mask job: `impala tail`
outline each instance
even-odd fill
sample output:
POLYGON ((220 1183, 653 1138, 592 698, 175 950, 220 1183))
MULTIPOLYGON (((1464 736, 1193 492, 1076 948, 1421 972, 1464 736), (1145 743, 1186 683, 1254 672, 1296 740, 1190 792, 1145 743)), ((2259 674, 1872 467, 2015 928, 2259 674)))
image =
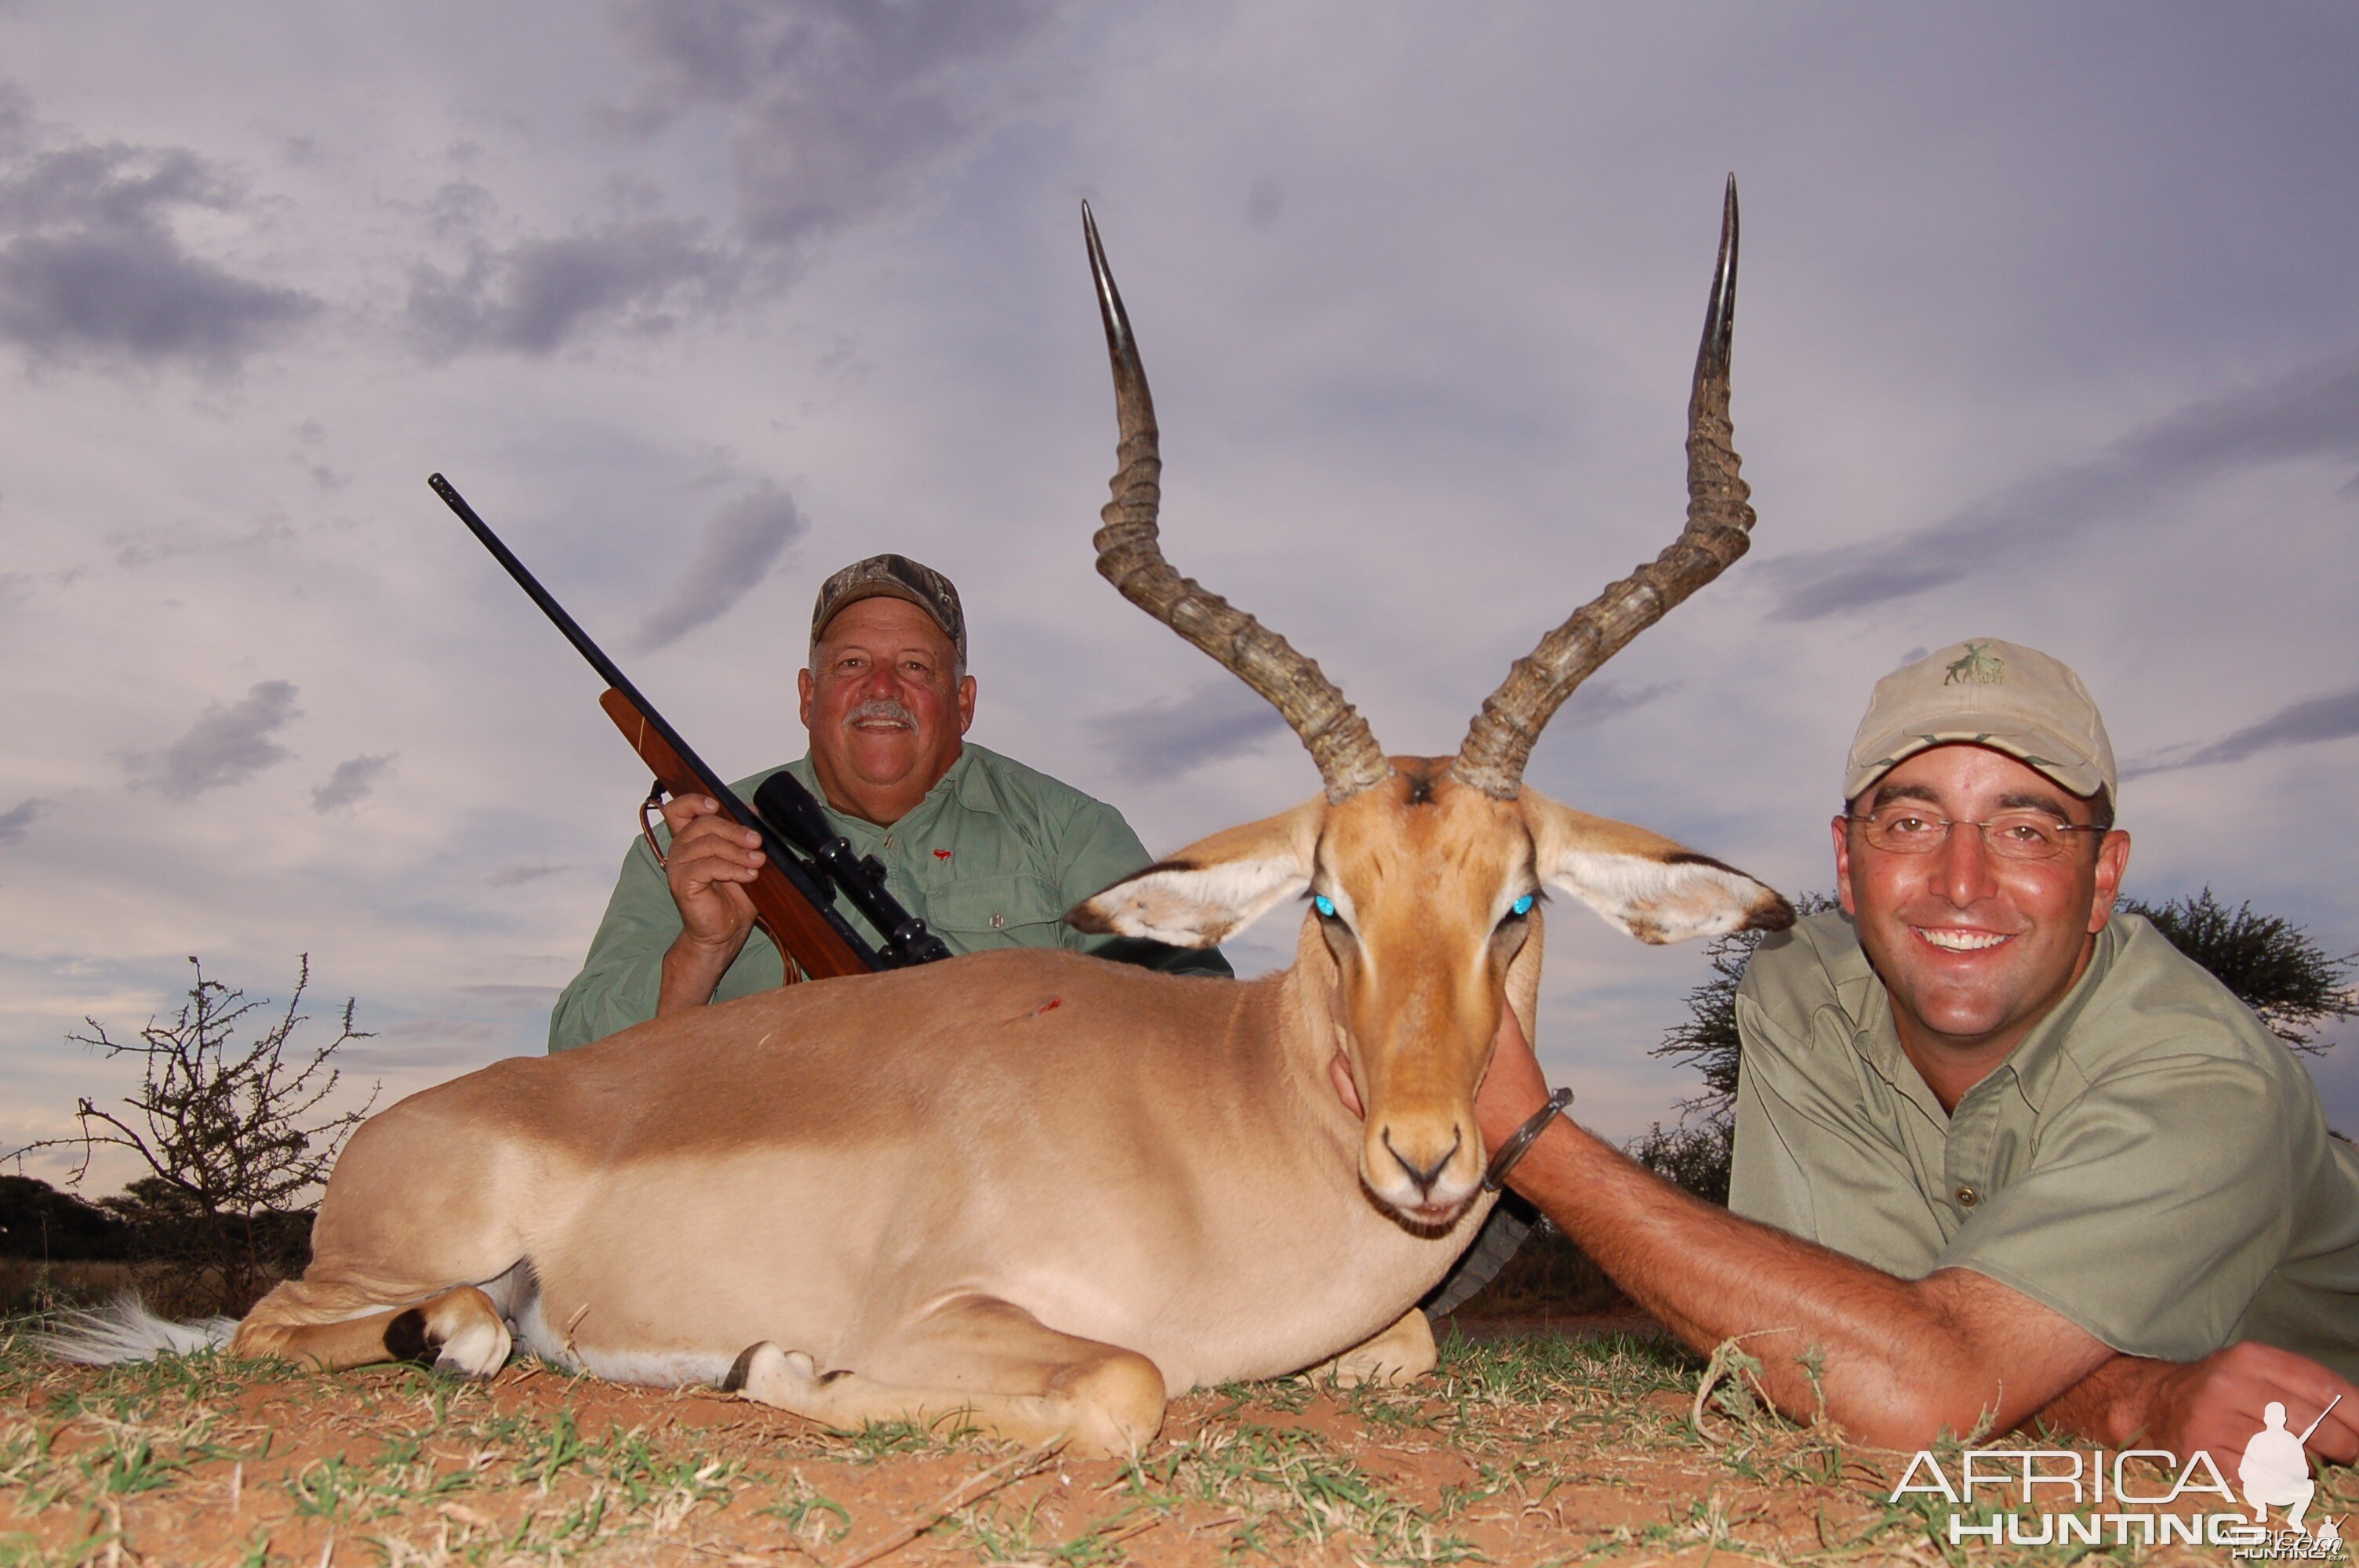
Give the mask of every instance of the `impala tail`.
POLYGON ((52 1358, 82 1365, 109 1366, 152 1360, 165 1355, 184 1356, 217 1349, 228 1344, 238 1323, 223 1316, 176 1323, 149 1310, 136 1292, 124 1292, 102 1308, 69 1310, 59 1314, 56 1327, 33 1336, 36 1350, 52 1358))

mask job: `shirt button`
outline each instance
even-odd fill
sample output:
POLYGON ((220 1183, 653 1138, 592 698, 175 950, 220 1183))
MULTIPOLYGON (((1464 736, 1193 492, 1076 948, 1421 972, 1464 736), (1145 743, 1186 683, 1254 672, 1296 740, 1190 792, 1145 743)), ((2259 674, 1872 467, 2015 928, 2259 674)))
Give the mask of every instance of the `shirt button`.
POLYGON ((889 849, 894 847, 895 839, 894 835, 886 834, 883 840, 883 847, 889 849))
POLYGON ((1004 929, 1006 923, 1004 914, 995 913, 991 915, 989 924, 993 929, 1004 929))
POLYGON ((1976 1189, 1970 1185, 1961 1185, 1956 1190, 1954 1195, 1956 1201, 1962 1207, 1972 1208, 1979 1203, 1980 1195, 1976 1189))

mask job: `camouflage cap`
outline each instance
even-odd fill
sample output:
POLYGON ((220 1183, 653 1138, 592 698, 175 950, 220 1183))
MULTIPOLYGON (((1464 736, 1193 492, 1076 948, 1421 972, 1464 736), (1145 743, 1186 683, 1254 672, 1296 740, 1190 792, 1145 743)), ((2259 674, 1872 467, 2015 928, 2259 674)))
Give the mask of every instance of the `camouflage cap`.
POLYGON ((828 622, 850 604, 870 598, 889 597, 905 600, 923 610, 952 642, 962 665, 967 657, 967 640, 961 601, 954 585, 940 572, 896 553, 875 555, 839 570, 823 582, 816 599, 811 625, 811 643, 815 648, 828 622))
POLYGON ((1853 801, 1898 762, 1936 745, 1967 741, 2013 755, 2081 798, 2093 797, 2101 786, 2117 800, 2118 782, 2113 748, 2093 699, 2077 675, 2060 662, 2038 651, 1995 639, 1976 639, 1951 645, 1889 674, 1878 682, 1849 752, 1843 798, 1853 801))

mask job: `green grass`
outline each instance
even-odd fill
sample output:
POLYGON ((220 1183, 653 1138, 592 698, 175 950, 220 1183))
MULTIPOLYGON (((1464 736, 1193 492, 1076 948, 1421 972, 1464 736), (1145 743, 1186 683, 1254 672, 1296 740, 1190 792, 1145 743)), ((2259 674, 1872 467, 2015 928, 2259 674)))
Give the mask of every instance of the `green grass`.
MULTIPOLYGON (((1170 1561, 1274 1563, 1605 1563, 1735 1555, 1797 1563, 2127 1562, 2125 1551, 1950 1548, 1945 1504, 1916 1495, 1890 1507, 1885 1462, 1773 1416, 1744 1394, 1741 1366, 1723 1359, 1701 1435, 1690 1420, 1705 1361, 1649 1337, 1449 1339, 1437 1374, 1405 1387, 1342 1389, 1304 1377, 1206 1390, 1176 1402, 1163 1437, 1129 1463, 1071 1463, 959 1430, 883 1423, 840 1434, 704 1392, 632 1390, 520 1365, 486 1385, 398 1368, 333 1376, 203 1356, 97 1371, 40 1362, 21 1335, 0 1326, 0 1567, 122 1563, 314 1564, 332 1540, 335 1563, 394 1565, 797 1561, 830 1568, 915 1530, 892 1562, 1110 1565, 1170 1561)), ((2359 1485, 2348 1470, 2330 1473, 2317 1512, 2359 1514, 2359 1485)))

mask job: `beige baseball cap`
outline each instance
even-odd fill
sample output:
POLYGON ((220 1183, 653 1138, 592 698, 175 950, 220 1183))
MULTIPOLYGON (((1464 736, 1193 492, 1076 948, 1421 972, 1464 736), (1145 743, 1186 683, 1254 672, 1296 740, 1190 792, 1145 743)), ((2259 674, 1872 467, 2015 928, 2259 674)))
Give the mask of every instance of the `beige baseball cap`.
POLYGON ((2113 748, 2093 699, 2077 675, 2061 662, 2033 649, 1989 637, 1955 643, 1881 678, 1850 750, 1843 798, 1853 801, 1900 761, 1936 745, 1967 741, 2013 755, 2082 799, 2102 788, 2118 799, 2118 781, 2113 748))
POLYGON ((886 553, 870 557, 837 571, 821 585, 815 602, 811 625, 811 643, 815 648, 828 622, 850 604, 875 597, 893 597, 913 604, 927 613, 954 643, 962 664, 968 658, 967 640, 961 601, 955 586, 940 572, 897 554, 886 553))

